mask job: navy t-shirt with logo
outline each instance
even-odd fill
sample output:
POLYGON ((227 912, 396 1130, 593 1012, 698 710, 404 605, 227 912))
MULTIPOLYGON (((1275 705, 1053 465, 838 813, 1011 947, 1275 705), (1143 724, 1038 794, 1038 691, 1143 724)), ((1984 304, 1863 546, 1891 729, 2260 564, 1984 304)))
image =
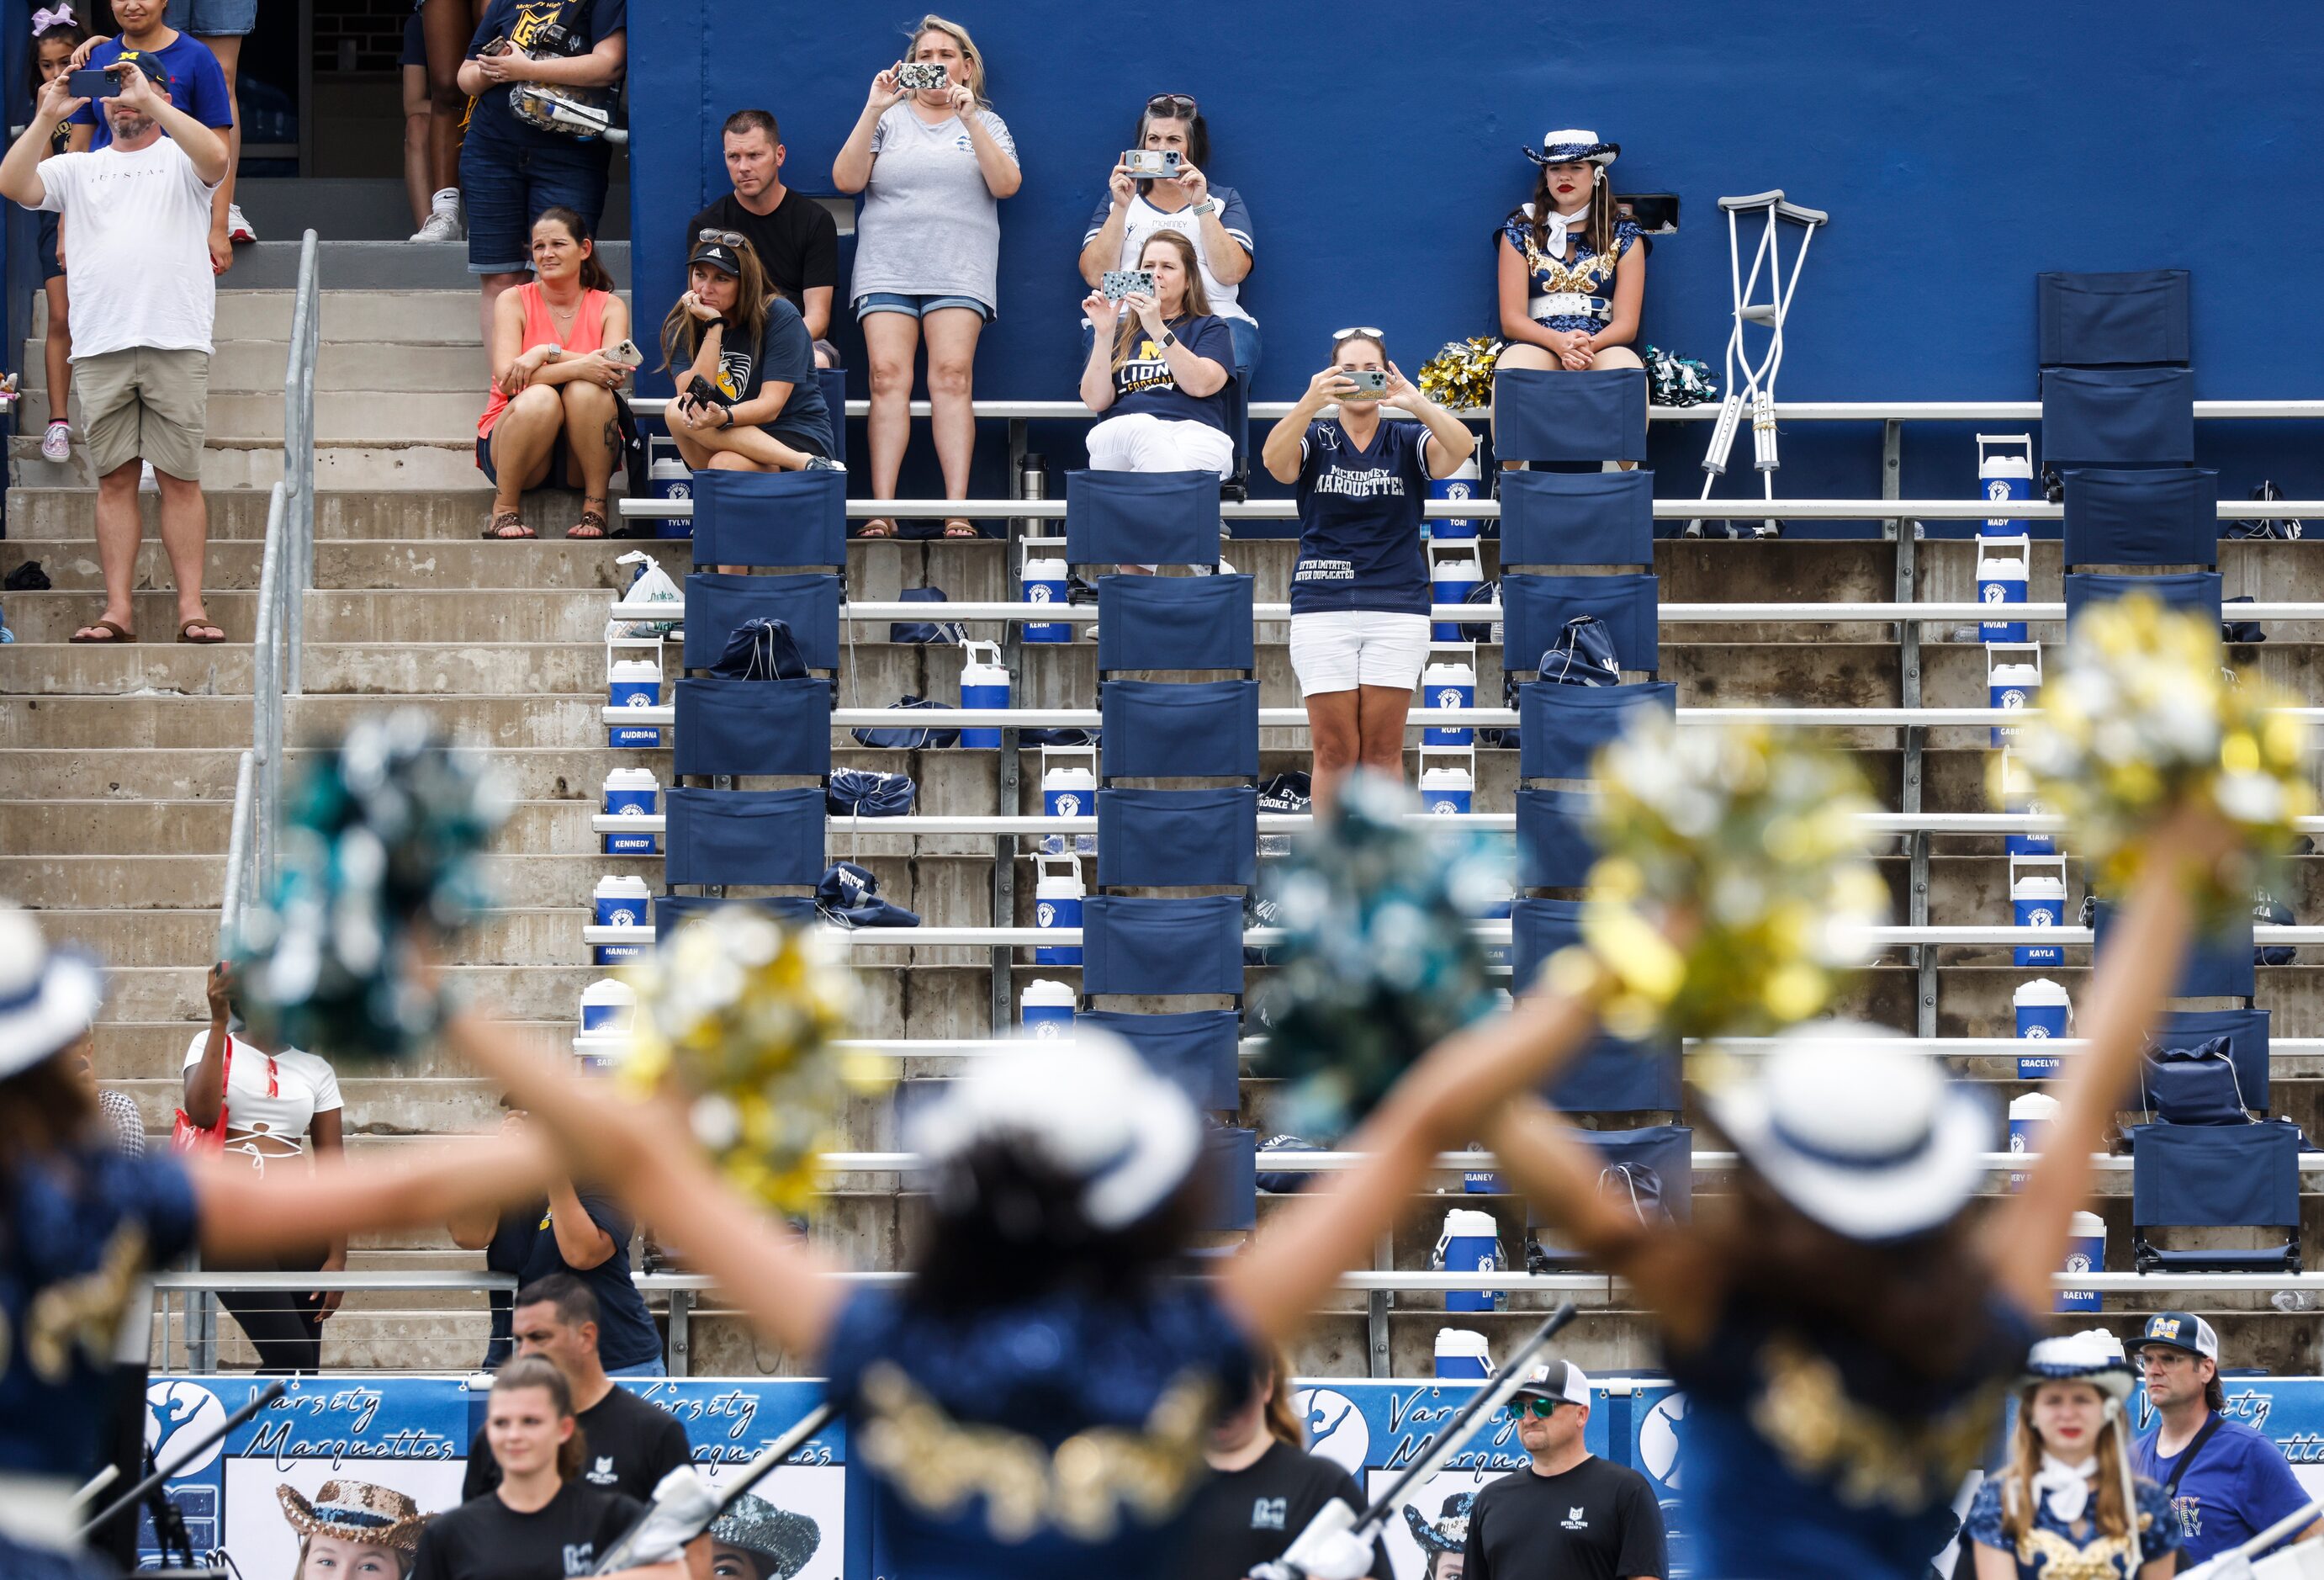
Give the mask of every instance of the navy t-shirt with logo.
POLYGON ((1427 478, 1424 448, 1429 435, 1425 424, 1383 417, 1368 448, 1358 448, 1336 418, 1313 420, 1303 437, 1297 504, 1301 530, 1298 560, 1292 575, 1291 613, 1354 610, 1425 614, 1430 607, 1430 587, 1420 535, 1427 478))
MULTIPOLYGON (((594 1268, 577 1269, 564 1261, 556 1239, 549 1206, 544 1197, 525 1209, 503 1214, 486 1249, 486 1270, 514 1274, 519 1289, 555 1273, 573 1274, 587 1286, 598 1301, 599 1361, 609 1371, 646 1363, 662 1356, 662 1344, 655 1324, 632 1279, 631 1248, 634 1222, 612 1197, 585 1191, 576 1197, 595 1224, 615 1243, 613 1255, 594 1268)), ((495 1291, 491 1298, 491 1338, 484 1366, 495 1369, 512 1353, 512 1297, 495 1291)))
MULTIPOLYGON (((1147 413, 1167 420, 1195 421, 1228 432, 1227 384, 1208 396, 1194 396, 1180 390, 1161 346, 1139 327, 1134 328, 1130 357, 1113 371, 1114 401, 1105 416, 1147 413)), ((1194 316, 1171 320, 1167 326, 1190 352, 1231 371, 1235 365, 1231 334, 1224 319, 1213 316, 1194 316)))
MULTIPOLYGON (((626 0, 491 0, 468 51, 468 58, 477 58, 486 45, 500 38, 533 58, 571 58, 590 54, 602 40, 626 30, 626 0)), ((610 160, 611 145, 601 140, 584 142, 518 121, 510 105, 511 85, 493 83, 474 98, 466 140, 512 148, 540 144, 594 151, 610 160)), ((619 80, 606 88, 575 90, 605 95, 609 102, 619 105, 619 80)))
POLYGON ((770 297, 767 304, 767 320, 758 346, 723 336, 718 385, 721 396, 730 405, 757 400, 769 379, 792 386, 779 414, 762 425, 771 438, 814 456, 830 456, 835 448, 832 419, 814 364, 813 341, 797 308, 782 297, 770 297))
MULTIPOLYGON (((2170 1501, 2185 1544, 2184 1566, 2190 1567, 2242 1544, 2301 1507, 2308 1498, 2274 1441, 2241 1422, 2223 1419, 2181 1474, 2170 1501)), ((2164 1459, 2158 1453, 2160 1427, 2133 1443, 2134 1473, 2163 1485, 2167 1483, 2187 1451, 2164 1459)))

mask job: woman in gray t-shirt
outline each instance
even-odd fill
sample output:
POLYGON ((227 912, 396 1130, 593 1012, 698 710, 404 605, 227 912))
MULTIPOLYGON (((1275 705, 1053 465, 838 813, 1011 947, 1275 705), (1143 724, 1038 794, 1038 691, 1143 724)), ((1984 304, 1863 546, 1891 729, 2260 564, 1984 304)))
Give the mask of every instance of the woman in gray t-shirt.
MULTIPOLYGON (((834 163, 834 182, 843 192, 862 192, 852 293, 870 362, 871 405, 868 427, 874 495, 892 499, 909 433, 909 400, 916 349, 925 334, 933 436, 948 499, 966 498, 974 434, 972 398, 973 356, 981 329, 995 312, 999 235, 997 200, 1013 195, 1022 181, 1013 141, 1004 122, 985 105, 983 60, 964 28, 930 14, 913 30, 910 63, 943 68, 943 86, 908 90, 899 80, 902 61, 875 76, 863 112, 834 163)), ((956 517, 944 523, 947 538, 977 537, 973 523, 956 517)), ((865 522, 862 537, 892 537, 896 522, 883 519, 865 522)))

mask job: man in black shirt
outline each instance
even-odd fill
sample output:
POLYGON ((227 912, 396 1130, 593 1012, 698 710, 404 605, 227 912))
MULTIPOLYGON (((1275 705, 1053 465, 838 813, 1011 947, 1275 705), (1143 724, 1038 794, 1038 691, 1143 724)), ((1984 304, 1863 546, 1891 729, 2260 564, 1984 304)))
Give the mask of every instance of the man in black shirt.
MULTIPOLYGON (((577 1482, 647 1502, 667 1472, 691 1460, 685 1430, 674 1417, 615 1384, 598 1361, 596 1301, 586 1285, 569 1274, 557 1274, 528 1286, 517 1293, 512 1320, 519 1355, 538 1354, 553 1363, 570 1386, 578 1424, 586 1438, 586 1453, 577 1482)), ((471 1445, 463 1487, 463 1501, 478 1499, 499 1484, 500 1469, 481 1430, 471 1445)))
POLYGON ((837 353, 826 337, 838 277, 836 222, 819 203, 784 186, 779 174, 787 154, 773 115, 753 107, 735 112, 723 125, 724 162, 733 190, 696 214, 688 225, 684 246, 689 253, 705 229, 732 231, 743 235, 756 253, 771 286, 798 309, 814 343, 817 367, 840 366, 837 353))
MULTIPOLYGON (((1332 1460, 1306 1453, 1286 1437, 1302 1433, 1285 1401, 1272 1413, 1268 1405, 1278 1384, 1271 1367, 1259 1376, 1243 1405, 1215 1425, 1204 1453, 1213 1474, 1197 1493, 1185 1522, 1184 1556, 1173 1573, 1174 1580, 1244 1580, 1254 1566, 1280 1557, 1323 1507, 1335 1499, 1360 1513, 1366 1501, 1349 1474, 1332 1460)), ((1395 1580, 1385 1546, 1374 1540, 1371 1580, 1395 1580)))
POLYGON ((1518 1437, 1532 1464, 1484 1487, 1471 1503, 1463 1554, 1462 1580, 1664 1580, 1667 1574, 1665 1525, 1651 1485, 1640 1473, 1593 1457, 1582 1445, 1591 1400, 1588 1377, 1568 1362, 1536 1366, 1510 1403, 1518 1415, 1518 1437))

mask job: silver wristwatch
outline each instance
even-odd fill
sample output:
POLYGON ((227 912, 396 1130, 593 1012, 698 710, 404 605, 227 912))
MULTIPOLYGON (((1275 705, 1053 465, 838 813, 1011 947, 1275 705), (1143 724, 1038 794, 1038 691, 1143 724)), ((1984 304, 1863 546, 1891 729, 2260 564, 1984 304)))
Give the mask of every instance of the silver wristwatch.
POLYGON ((1201 203, 1192 206, 1188 212, 1197 216, 1206 216, 1216 212, 1219 206, 1215 198, 1207 197, 1201 203))

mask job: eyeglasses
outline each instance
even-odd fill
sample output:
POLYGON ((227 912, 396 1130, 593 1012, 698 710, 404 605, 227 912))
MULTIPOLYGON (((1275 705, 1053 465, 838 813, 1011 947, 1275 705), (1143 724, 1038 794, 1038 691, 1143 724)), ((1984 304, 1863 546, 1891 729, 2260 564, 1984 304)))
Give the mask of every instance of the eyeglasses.
POLYGON ((747 245, 747 238, 740 233, 728 230, 706 228, 696 231, 695 239, 698 243, 712 243, 739 247, 747 245))
POLYGON ((1377 340, 1383 337, 1383 331, 1378 328, 1369 327, 1349 327, 1333 331, 1332 342, 1336 345, 1353 337, 1366 337, 1377 340))
POLYGON ((1198 114, 1197 101, 1189 95, 1165 93, 1156 95, 1148 101, 1146 110, 1148 115, 1158 115, 1167 118, 1190 119, 1198 114))
POLYGON ((1549 1418, 1559 1407, 1572 1402, 1564 1400, 1536 1397, 1516 1401, 1517 1413, 1523 1415, 1528 1413, 1537 1418, 1549 1418))

